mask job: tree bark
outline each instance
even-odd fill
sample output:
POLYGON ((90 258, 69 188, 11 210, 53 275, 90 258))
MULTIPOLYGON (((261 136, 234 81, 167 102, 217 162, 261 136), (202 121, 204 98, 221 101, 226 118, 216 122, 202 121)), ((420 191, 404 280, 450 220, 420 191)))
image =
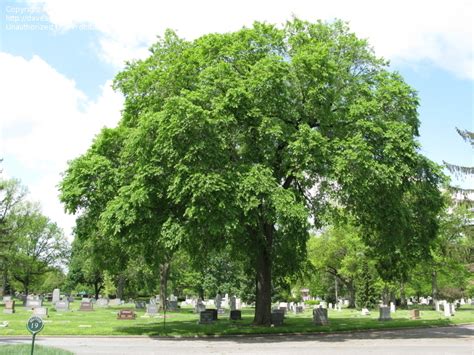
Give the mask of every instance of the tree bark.
POLYGON ((431 276, 432 292, 433 306, 435 305, 435 301, 437 301, 439 296, 438 291, 437 274, 436 270, 433 270, 431 276))
POLYGON ((122 273, 118 275, 117 282, 117 288, 116 297, 119 299, 123 299, 125 285, 125 281, 126 281, 125 277, 122 273))
POLYGON ((407 303, 405 291, 405 283, 402 281, 400 285, 400 304, 402 308, 407 308, 407 303))
POLYGON ((160 309, 164 310, 166 305, 166 298, 167 284, 170 268, 170 263, 166 261, 159 265, 160 273, 160 309))
MULTIPOLYGON (((256 303, 255 314, 253 323, 256 325, 264 325, 269 326, 271 323, 271 276, 272 260, 271 253, 273 238, 273 225, 265 223, 263 229, 263 241, 257 245, 256 262, 256 303)), ((255 236, 257 240, 261 240, 256 236, 255 236)))
POLYGON ((356 298, 355 295, 356 291, 355 289, 353 280, 349 283, 347 283, 347 286, 349 294, 349 303, 348 308, 356 308, 355 299, 356 298))

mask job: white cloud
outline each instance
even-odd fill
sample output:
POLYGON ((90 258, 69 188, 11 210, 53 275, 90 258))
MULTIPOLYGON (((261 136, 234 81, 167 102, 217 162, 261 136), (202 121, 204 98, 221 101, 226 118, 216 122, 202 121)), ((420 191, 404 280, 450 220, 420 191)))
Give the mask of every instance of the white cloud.
POLYGON ((125 60, 146 57, 146 49, 167 27, 177 30, 180 35, 190 39, 209 32, 221 32, 235 30, 256 20, 282 24, 293 14, 301 18, 310 20, 339 18, 350 22, 352 29, 360 36, 368 38, 378 54, 392 60, 413 63, 430 62, 437 66, 452 72, 460 77, 474 79, 473 65, 473 4, 471 0, 417 0, 381 1, 377 0, 289 1, 266 1, 242 0, 238 2, 230 2, 206 0, 196 1, 150 1, 142 0, 109 2, 90 0, 30 0, 42 5, 53 23, 66 29, 81 24, 91 24, 103 34, 100 40, 102 59, 121 67, 125 60))
POLYGON ((85 152, 94 136, 104 126, 115 126, 120 118, 120 112, 123 102, 122 96, 111 89, 110 82, 106 82, 102 88, 101 95, 95 100, 91 100, 77 88, 75 82, 59 73, 37 55, 29 59, 0 52, 0 94, 3 99, 0 106, 1 128, 1 147, 0 156, 4 158, 3 165, 5 172, 13 176, 22 176, 24 184, 28 185, 33 200, 41 201, 44 213, 69 232, 74 220, 64 216, 63 209, 58 200, 56 187, 60 179, 60 173, 65 170, 67 161, 72 159, 85 152), (22 174, 13 174, 10 170, 20 171, 22 174))

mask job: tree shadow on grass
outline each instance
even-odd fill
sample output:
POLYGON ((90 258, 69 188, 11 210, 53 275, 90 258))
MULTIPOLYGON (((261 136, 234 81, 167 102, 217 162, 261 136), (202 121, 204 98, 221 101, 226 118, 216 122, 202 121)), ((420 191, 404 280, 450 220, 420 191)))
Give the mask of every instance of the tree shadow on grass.
POLYGON ((331 321, 331 325, 322 327, 313 325, 310 319, 306 319, 296 322, 292 319, 288 320, 286 326, 269 328, 252 326, 248 321, 232 322, 225 320, 221 320, 211 325, 201 325, 194 321, 172 321, 166 323, 166 328, 161 324, 148 324, 141 326, 120 327, 120 332, 129 335, 146 335, 158 341, 175 341, 179 339, 184 342, 202 341, 221 342, 251 343, 298 342, 312 341, 321 342, 342 342, 350 340, 389 339, 424 339, 428 338, 439 339, 447 338, 452 339, 472 338, 474 334, 474 325, 453 327, 449 320, 440 320, 424 321, 423 327, 419 327, 420 321, 407 321, 397 329, 390 329, 392 321, 384 322, 383 326, 388 329, 381 328, 370 331, 370 324, 374 324, 374 328, 380 324, 376 319, 361 320, 358 330, 356 325, 354 330, 343 330, 342 325, 354 323, 354 318, 339 318, 331 321))

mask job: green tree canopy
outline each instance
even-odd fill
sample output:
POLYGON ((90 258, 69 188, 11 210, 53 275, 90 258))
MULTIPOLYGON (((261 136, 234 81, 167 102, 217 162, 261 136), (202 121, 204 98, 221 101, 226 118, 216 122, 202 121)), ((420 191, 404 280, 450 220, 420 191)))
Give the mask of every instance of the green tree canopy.
MULTIPOLYGON (((99 217, 108 228, 120 234, 126 229, 131 240, 146 244, 153 240, 159 241, 151 251, 182 246, 198 259, 210 250, 229 247, 237 253, 244 255, 255 275, 256 291, 255 324, 270 324, 272 275, 290 275, 298 270, 306 255, 306 244, 311 226, 321 226, 324 209, 329 206, 344 206, 365 229, 366 242, 381 255, 396 255, 396 249, 408 247, 417 255, 423 254, 436 229, 435 217, 440 204, 437 193, 439 174, 435 167, 418 153, 417 95, 398 74, 389 72, 386 63, 375 56, 365 40, 358 39, 343 22, 311 23, 295 19, 281 28, 261 22, 233 33, 206 35, 192 41, 183 40, 170 30, 152 47, 150 58, 130 63, 116 78, 115 85, 125 96, 123 116, 116 133, 121 135, 120 148, 107 161, 78 168, 82 158, 72 162, 63 182, 63 200, 74 211, 85 198, 90 202, 107 195, 99 210, 99 217), (119 162, 117 173, 112 173, 115 161, 119 162), (80 177, 76 188, 73 176, 80 177)), ((398 258, 381 258, 380 263, 398 263, 398 258)))

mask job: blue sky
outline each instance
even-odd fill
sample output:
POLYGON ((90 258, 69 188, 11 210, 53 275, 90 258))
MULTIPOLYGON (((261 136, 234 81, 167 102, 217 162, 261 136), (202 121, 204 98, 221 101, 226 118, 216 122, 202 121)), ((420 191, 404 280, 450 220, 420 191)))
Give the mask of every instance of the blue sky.
MULTIPOLYGON (((385 1, 383 9, 378 1, 362 0, 357 2, 341 0, 328 1, 273 1, 226 3, 207 1, 150 2, 141 0, 119 2, 110 9, 108 2, 96 2, 89 0, 35 0, 31 1, 1 1, 0 74, 0 92, 2 99, 0 110, 0 153, 4 160, 2 164, 5 175, 18 178, 30 188, 31 198, 42 203, 44 212, 69 233, 75 219, 64 214, 58 201, 56 186, 68 161, 83 153, 102 126, 114 126, 120 117, 122 98, 110 89, 111 80, 122 67, 125 60, 146 56, 148 46, 168 27, 177 30, 181 36, 191 39, 206 33, 236 30, 257 20, 281 24, 293 15, 310 20, 340 18, 349 22, 352 30, 361 37, 368 38, 377 53, 391 61, 391 68, 400 72, 408 83, 418 91, 421 101, 419 111, 421 123, 421 152, 440 164, 443 160, 462 165, 473 165, 472 148, 457 135, 455 127, 474 130, 473 113, 473 64, 472 1, 385 1)), ((458 182, 465 187, 473 182, 458 182)))

